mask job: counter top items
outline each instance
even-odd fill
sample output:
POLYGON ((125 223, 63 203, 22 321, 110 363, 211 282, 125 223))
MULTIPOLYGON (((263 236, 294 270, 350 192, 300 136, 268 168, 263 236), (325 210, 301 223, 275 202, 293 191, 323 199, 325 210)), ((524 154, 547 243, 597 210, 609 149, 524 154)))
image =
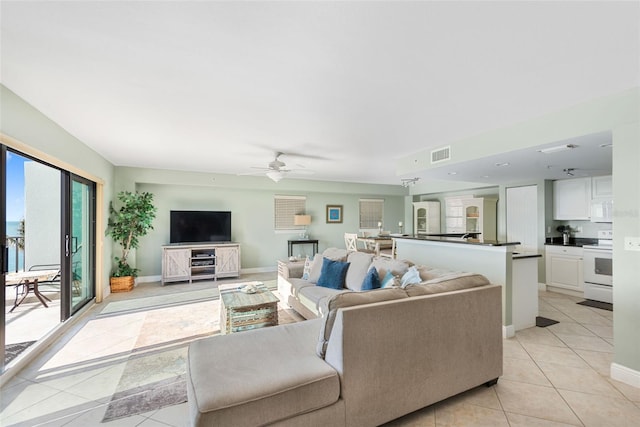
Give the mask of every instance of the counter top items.
POLYGON ((568 243, 564 243, 562 237, 547 237, 545 240, 545 245, 571 246, 580 247, 587 245, 592 245, 597 244, 598 239, 592 238, 570 238, 568 243))

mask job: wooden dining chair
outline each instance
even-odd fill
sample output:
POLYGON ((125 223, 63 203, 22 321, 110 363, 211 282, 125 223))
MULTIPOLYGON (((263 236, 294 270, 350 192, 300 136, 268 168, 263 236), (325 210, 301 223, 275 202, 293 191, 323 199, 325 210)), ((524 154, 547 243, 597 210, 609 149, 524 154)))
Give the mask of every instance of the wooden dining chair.
POLYGON ((347 251, 357 251, 357 240, 358 236, 357 233, 344 233, 345 246, 346 246, 347 251))
POLYGON ((385 249, 380 249, 380 253, 379 255, 383 257, 388 257, 394 259, 396 259, 397 254, 396 253, 396 239, 391 239, 392 241, 391 248, 385 249))

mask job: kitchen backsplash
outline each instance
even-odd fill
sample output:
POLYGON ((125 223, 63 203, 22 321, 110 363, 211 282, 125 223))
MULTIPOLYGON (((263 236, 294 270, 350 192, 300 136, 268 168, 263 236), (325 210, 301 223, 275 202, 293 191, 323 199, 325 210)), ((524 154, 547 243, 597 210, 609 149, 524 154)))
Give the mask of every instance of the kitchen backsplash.
POLYGON ((584 221, 574 220, 572 221, 552 221, 556 225, 551 225, 551 232, 547 232, 546 237, 560 236, 562 234, 556 231, 557 226, 562 225, 569 225, 573 231, 571 232, 571 236, 579 238, 597 238, 597 232, 600 230, 608 230, 612 229, 612 223, 594 223, 590 221, 584 221), (574 231, 581 228, 580 232, 574 231))

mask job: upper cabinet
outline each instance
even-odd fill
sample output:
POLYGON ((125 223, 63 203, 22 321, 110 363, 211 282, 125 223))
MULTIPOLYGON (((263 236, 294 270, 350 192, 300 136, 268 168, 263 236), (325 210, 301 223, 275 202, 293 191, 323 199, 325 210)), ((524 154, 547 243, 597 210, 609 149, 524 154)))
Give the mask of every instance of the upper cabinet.
POLYGON ((436 201, 427 201, 423 202, 413 202, 414 210, 414 234, 435 234, 440 233, 440 203, 436 201))
POLYGON ((557 180, 553 182, 553 198, 554 220, 590 220, 591 188, 591 178, 574 178, 576 179, 557 180))
POLYGON ((603 176, 593 177, 591 186, 592 192, 592 198, 596 199, 600 199, 604 198, 609 199, 613 199, 612 175, 607 176, 603 176))
MULTIPOLYGON (((607 206, 611 204, 613 199, 612 182, 611 176, 600 176, 594 177, 578 178, 554 181, 553 185, 554 215, 554 220, 593 220, 592 215, 594 211, 594 205, 603 206, 607 206)), ((603 219, 599 216, 598 220, 604 222, 611 222, 610 217, 603 219)), ((605 213, 610 211, 610 209, 604 209, 605 213)))

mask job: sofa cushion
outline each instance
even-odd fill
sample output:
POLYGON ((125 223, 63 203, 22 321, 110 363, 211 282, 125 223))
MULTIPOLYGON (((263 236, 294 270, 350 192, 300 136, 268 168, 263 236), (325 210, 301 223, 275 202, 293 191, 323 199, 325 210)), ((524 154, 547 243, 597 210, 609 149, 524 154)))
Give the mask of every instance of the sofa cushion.
POLYGON ((289 279, 289 283, 291 284, 291 293, 292 295, 297 297, 299 293, 300 289, 304 288, 305 287, 313 287, 317 286, 307 280, 292 278, 294 279, 289 279))
POLYGON ((324 258, 337 261, 346 261, 348 252, 344 249, 334 248, 328 248, 321 254, 316 254, 313 261, 309 276, 309 281, 313 283, 317 283, 322 271, 323 261, 324 258))
POLYGON ((321 316, 322 301, 330 298, 340 293, 349 292, 345 289, 337 289, 327 288, 311 284, 309 286, 305 286, 300 288, 297 294, 298 301, 314 314, 319 317, 321 316))
POLYGON ((317 283, 318 286, 335 289, 341 289, 344 287, 345 279, 350 264, 348 262, 334 261, 323 257, 323 264, 320 276, 317 283))
POLYGON ((319 319, 203 339, 190 344, 188 354, 188 388, 190 405, 196 407, 194 425, 265 425, 331 405, 339 399, 340 385, 337 372, 315 354, 316 337, 322 321, 319 319))
POLYGON ((347 260, 350 264, 345 280, 345 287, 354 291, 361 291, 363 284, 365 278, 371 265, 373 258, 373 254, 361 252, 352 252, 348 255, 347 260))
POLYGON ((379 302, 399 299, 408 297, 407 293, 402 288, 390 288, 388 289, 377 289, 365 292, 357 292, 347 291, 333 296, 333 297, 321 300, 319 309, 323 317, 323 323, 320 331, 317 349, 318 356, 324 358, 335 319, 338 309, 348 307, 379 302))
POLYGON ((374 266, 371 266, 366 275, 361 287, 361 291, 377 289, 381 287, 381 283, 377 271, 374 266))
POLYGON ((449 274, 445 274, 436 278, 415 284, 408 285, 404 288, 409 296, 413 296, 433 294, 471 288, 490 284, 489 280, 484 276, 480 274, 472 273, 450 272, 449 274))

